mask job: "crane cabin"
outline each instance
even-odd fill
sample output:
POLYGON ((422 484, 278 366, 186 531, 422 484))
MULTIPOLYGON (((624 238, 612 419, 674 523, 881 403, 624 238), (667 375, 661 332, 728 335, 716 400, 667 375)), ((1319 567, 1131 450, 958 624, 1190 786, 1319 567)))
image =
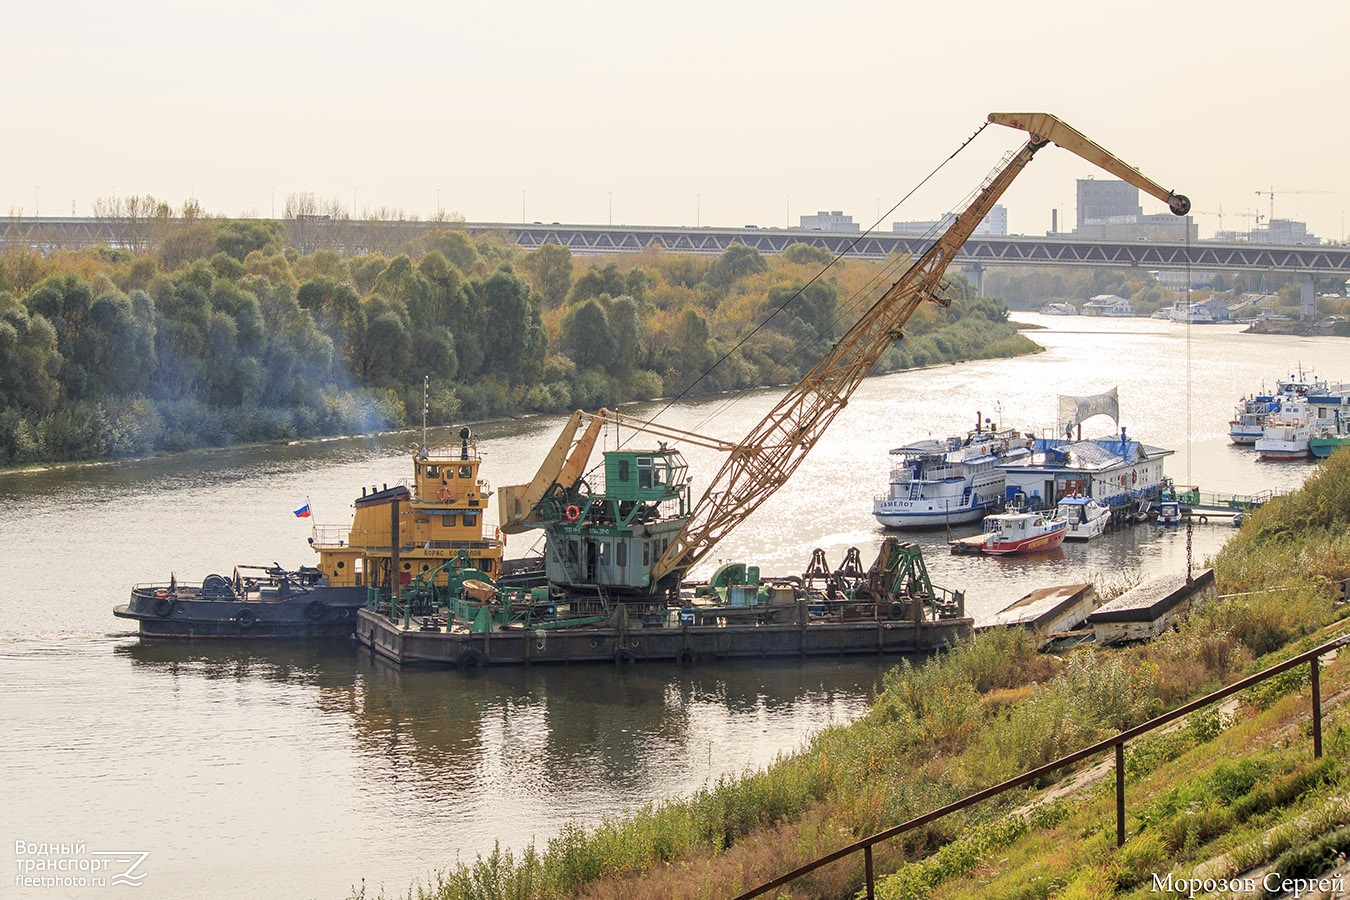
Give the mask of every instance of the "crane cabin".
POLYGON ((680 451, 661 445, 655 449, 606 451, 603 455, 603 485, 598 489, 584 481, 552 498, 547 518, 545 566, 548 583, 572 593, 594 593, 616 597, 653 594, 651 570, 683 527, 690 513, 688 465, 680 451))

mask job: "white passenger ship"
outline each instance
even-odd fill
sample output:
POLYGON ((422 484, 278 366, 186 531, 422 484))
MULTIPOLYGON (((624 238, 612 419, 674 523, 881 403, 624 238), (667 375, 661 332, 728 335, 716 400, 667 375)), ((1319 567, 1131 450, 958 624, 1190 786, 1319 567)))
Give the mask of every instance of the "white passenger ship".
POLYGON ((978 429, 963 436, 954 436, 942 441, 928 440, 893 449, 890 453, 893 459, 888 492, 874 497, 874 518, 886 528, 927 527, 975 521, 1002 508, 1005 500, 1005 473, 1000 464, 1024 461, 1030 458, 1029 439, 1014 429, 978 429))

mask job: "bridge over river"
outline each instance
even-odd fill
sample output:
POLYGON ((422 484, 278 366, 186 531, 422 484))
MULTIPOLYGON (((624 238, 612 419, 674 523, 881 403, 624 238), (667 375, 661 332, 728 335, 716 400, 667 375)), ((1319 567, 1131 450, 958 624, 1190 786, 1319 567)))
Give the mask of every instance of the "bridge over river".
MULTIPOLYGON (((656 246, 668 251, 716 255, 739 243, 773 255, 798 242, 823 248, 832 253, 881 259, 895 253, 920 256, 933 240, 932 234, 832 232, 796 228, 624 226, 365 220, 306 217, 282 221, 293 242, 303 253, 326 247, 353 254, 397 247, 431 228, 462 227, 473 233, 499 233, 528 250, 552 243, 578 254, 606 254, 643 251, 656 246)), ((1333 275, 1350 278, 1350 245, 1285 245, 1199 241, 1114 241, 1078 238, 1070 235, 1024 236, 983 236, 970 237, 955 260, 978 278, 986 266, 1076 266, 1268 273, 1311 283, 1314 277, 1333 275)), ((141 249, 151 240, 154 227, 175 224, 110 217, 10 217, 0 217, 0 248, 23 246, 41 249, 105 245, 141 249)))

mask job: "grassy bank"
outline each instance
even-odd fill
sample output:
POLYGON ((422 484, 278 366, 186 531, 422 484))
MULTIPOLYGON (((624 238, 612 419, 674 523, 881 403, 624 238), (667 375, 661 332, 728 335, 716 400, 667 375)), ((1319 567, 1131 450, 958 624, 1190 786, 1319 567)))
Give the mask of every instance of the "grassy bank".
MULTIPOLYGON (((1068 753, 1201 695, 1320 638, 1344 616, 1336 582, 1350 573, 1350 470, 1350 453, 1325 462, 1302 489, 1257 511, 1214 562, 1221 598, 1152 643, 1116 650, 1085 648, 1060 657, 1038 653, 1022 631, 989 632, 921 666, 902 664, 890 672, 870 714, 851 725, 829 728, 815 736, 803 750, 758 772, 726 779, 688 798, 652 804, 629 819, 608 821, 595 829, 569 828, 541 849, 499 853, 448 868, 406 896, 419 898, 696 898, 729 896, 853 841, 1068 753)), ((1202 716, 1185 728, 1130 748, 1132 840, 1116 851, 1109 792, 1088 791, 1018 816, 1036 791, 1013 792, 877 848, 877 872, 896 872, 884 885, 888 897, 984 891, 1016 847, 1026 869, 999 882, 1006 896, 1111 896, 1137 888, 1144 872, 1182 870, 1225 849, 1226 835, 1246 849, 1234 860, 1255 864, 1257 831, 1281 825, 1298 803, 1310 816, 1339 814, 1331 800, 1343 774, 1332 762, 1313 763, 1297 723, 1300 682, 1290 675, 1223 715, 1202 716), (1265 748, 1245 761, 1235 753, 1247 745, 1265 748)), ((861 856, 835 864, 791 885, 790 897, 851 897, 861 880, 861 856)), ((1329 721, 1328 758, 1349 741, 1340 713, 1329 721)), ((1328 667, 1328 694, 1345 686, 1345 663, 1328 667)))

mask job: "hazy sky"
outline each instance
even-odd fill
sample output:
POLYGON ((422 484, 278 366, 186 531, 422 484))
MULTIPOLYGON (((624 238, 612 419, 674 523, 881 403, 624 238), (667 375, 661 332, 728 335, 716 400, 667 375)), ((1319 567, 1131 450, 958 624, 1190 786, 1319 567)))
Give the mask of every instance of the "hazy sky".
MULTIPOLYGON (((361 212, 382 207, 430 218, 439 206, 473 221, 782 226, 816 210, 843 210, 866 227, 903 197, 996 111, 1050 111, 1164 185, 1191 196, 1203 236, 1219 227, 1244 229, 1269 212, 1272 187, 1275 217, 1300 219, 1324 239, 1343 239, 1350 200, 1349 5, 1345 0, 1076 2, 706 2, 389 2, 95 2, 11 3, 0 40, 8 77, 5 139, 0 150, 0 214, 89 215, 97 197, 148 193, 177 205, 192 195, 209 211, 233 215, 281 215, 287 193, 308 192, 361 212)), ((1074 180, 1097 171, 1064 150, 1045 148, 1004 198, 1013 233, 1043 234, 1056 207, 1071 226, 1075 213, 1074 180)), ((992 125, 934 181, 884 221, 932 218, 960 203, 1006 152, 1020 145, 1019 133, 992 125)), ((1163 206, 1144 196, 1145 213, 1163 206)))

